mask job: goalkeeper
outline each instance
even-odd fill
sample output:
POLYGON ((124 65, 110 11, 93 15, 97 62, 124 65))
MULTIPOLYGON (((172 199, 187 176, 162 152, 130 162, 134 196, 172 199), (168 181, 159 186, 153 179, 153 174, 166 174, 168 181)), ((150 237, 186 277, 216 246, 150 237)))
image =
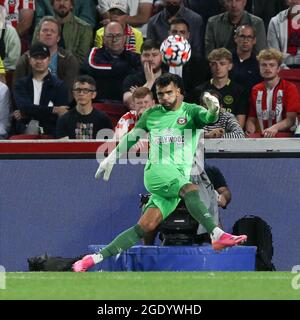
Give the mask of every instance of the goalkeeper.
POLYGON ((98 253, 86 256, 73 264, 73 272, 83 272, 107 258, 118 254, 136 244, 148 232, 152 231, 176 209, 181 197, 185 202, 186 207, 189 212, 207 231, 211 235, 213 249, 218 250, 239 244, 247 239, 246 235, 236 236, 226 233, 215 224, 208 210, 200 199, 197 185, 190 182, 190 177, 193 160, 200 136, 200 130, 204 125, 215 122, 218 118, 219 112, 219 103, 217 98, 208 93, 203 96, 208 109, 192 104, 188 104, 182 101, 182 79, 174 74, 164 73, 155 82, 157 97, 160 104, 145 111, 133 130, 127 134, 105 160, 101 162, 96 173, 98 179, 103 171, 103 180, 108 180, 113 166, 118 158, 137 142, 141 131, 148 132, 150 146, 149 157, 144 172, 144 183, 147 190, 152 194, 145 208, 144 213, 136 225, 128 229, 119 235, 98 253))

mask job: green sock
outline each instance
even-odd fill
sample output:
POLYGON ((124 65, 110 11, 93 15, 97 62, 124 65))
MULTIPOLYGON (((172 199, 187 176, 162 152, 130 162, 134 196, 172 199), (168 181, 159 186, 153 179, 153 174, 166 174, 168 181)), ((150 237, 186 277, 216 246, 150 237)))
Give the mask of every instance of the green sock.
POLYGON ((186 207, 191 215, 196 220, 206 229, 209 234, 211 234, 213 230, 216 226, 213 220, 211 215, 208 211, 208 210, 204 204, 201 200, 199 194, 197 190, 193 190, 195 191, 190 191, 185 194, 184 199, 186 207))
POLYGON ((120 234, 109 244, 105 247, 100 252, 104 259, 108 258, 108 257, 116 255, 125 250, 131 247, 137 243, 143 237, 145 233, 143 229, 137 224, 136 225, 126 230, 120 234))

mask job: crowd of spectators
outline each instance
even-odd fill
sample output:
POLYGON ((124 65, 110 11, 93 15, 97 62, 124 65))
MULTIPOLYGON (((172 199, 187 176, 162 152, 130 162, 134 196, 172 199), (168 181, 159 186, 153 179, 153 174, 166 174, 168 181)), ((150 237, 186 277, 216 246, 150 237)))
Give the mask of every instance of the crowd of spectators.
MULTIPOLYGON (((111 128, 111 123, 103 114, 87 117, 93 110, 93 102, 125 105, 129 113, 125 118, 135 114, 134 92, 141 86, 151 90, 145 95, 155 100, 154 83, 158 76, 165 72, 175 73, 183 78, 185 101, 201 104, 201 96, 205 90, 215 94, 223 107, 219 121, 211 127, 206 127, 206 138, 242 138, 258 132, 265 137, 275 137, 280 132, 292 134, 298 124, 297 117, 300 113, 300 102, 299 91, 295 84, 281 78, 280 69, 294 70, 300 68, 300 0, 213 0, 19 0, 0 0, 0 139, 8 139, 12 135, 37 132, 56 138, 65 137, 62 123, 71 130, 74 126, 73 117, 82 119, 82 95, 90 95, 91 104, 84 109, 85 121, 78 120, 77 126, 99 128, 111 128), (192 52, 191 59, 182 67, 170 67, 163 63, 160 51, 160 44, 167 36, 177 34, 190 41, 192 52), (96 89, 94 91, 76 90, 78 84, 96 89), (91 119, 91 127, 85 119, 91 119), (87 79, 87 84, 81 81, 87 79)), ((96 135, 94 128, 91 134, 66 133, 71 139, 93 139, 96 135)))

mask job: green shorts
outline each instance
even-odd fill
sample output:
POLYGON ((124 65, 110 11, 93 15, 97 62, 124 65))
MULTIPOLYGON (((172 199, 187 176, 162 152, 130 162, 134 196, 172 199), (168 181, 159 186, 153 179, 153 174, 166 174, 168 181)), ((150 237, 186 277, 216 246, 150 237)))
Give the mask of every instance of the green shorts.
POLYGON ((185 185, 191 183, 183 174, 182 172, 172 165, 160 165, 152 164, 145 168, 144 177, 144 183, 147 190, 151 195, 148 202, 144 208, 144 213, 147 208, 154 207, 159 208, 162 213, 164 219, 166 219, 176 208, 180 200, 179 193, 181 188, 185 185))

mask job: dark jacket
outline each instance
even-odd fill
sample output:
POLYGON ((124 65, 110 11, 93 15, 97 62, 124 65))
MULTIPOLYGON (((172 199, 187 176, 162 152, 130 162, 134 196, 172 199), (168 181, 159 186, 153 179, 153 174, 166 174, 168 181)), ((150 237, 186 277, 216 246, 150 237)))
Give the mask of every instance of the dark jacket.
MULTIPOLYGON (((198 55, 203 55, 203 41, 204 29, 203 20, 201 16, 192 10, 182 5, 179 10, 174 17, 181 18, 188 22, 189 25, 190 35, 189 41, 191 45, 193 52, 198 55)), ((170 26, 168 21, 172 18, 169 14, 166 9, 164 9, 153 16, 148 20, 147 38, 155 40, 161 42, 168 37, 168 33, 170 26)))
POLYGON ((136 73, 137 71, 142 70, 140 59, 140 55, 132 51, 124 50, 119 56, 113 56, 108 49, 104 47, 100 48, 93 47, 87 56, 80 70, 81 74, 87 74, 91 76, 96 80, 97 90, 97 95, 96 100, 100 100, 102 99, 123 101, 123 96, 122 87, 123 81, 127 75, 136 73))
MULTIPOLYGON (((62 33, 61 42, 63 38, 64 48, 72 53, 77 59, 80 64, 82 63, 93 42, 93 30, 91 26, 87 23, 81 19, 77 17, 72 14, 70 20, 64 23, 62 33)), ((37 42, 37 27, 35 27, 32 43, 37 42)))
POLYGON ((197 86, 206 81, 209 80, 210 75, 210 71, 208 62, 205 58, 196 55, 192 53, 190 60, 183 66, 183 71, 182 76, 184 84, 185 94, 187 97, 191 91, 192 90, 197 86))
MULTIPOLYGON (((77 60, 73 54, 68 51, 64 49, 59 47, 58 49, 57 66, 57 77, 62 80, 63 80, 71 92, 74 80, 78 76, 79 72, 79 64, 77 60)), ((16 69, 14 73, 14 82, 19 79, 28 75, 33 72, 29 63, 29 51, 26 51, 20 58, 17 64, 16 69)))
MULTIPOLYGON (((230 23, 228 11, 215 16, 210 17, 207 23, 205 35, 205 51, 207 55, 214 49, 224 47, 229 50, 233 50, 236 46, 234 39, 234 26, 230 23)), ((267 48, 266 32, 263 20, 260 18, 248 13, 249 12, 245 11, 239 25, 243 25, 247 24, 255 27, 256 31, 256 37, 257 41, 253 52, 257 53, 261 50, 267 48)))
POLYGON ((55 135, 55 131, 57 115, 53 113, 53 106, 65 106, 69 104, 68 90, 64 83, 49 73, 44 79, 39 105, 33 105, 34 97, 34 90, 33 86, 32 75, 22 78, 16 81, 13 92, 16 108, 19 109, 24 117, 18 125, 18 133, 23 133, 26 128, 26 124, 31 120, 38 120, 43 128, 46 134, 55 135))
POLYGON ((247 1, 247 3, 245 9, 250 13, 263 19, 264 20, 266 31, 268 28, 269 23, 271 19, 271 18, 275 16, 281 11, 286 9, 287 7, 285 0, 253 0, 251 1, 247 1))

